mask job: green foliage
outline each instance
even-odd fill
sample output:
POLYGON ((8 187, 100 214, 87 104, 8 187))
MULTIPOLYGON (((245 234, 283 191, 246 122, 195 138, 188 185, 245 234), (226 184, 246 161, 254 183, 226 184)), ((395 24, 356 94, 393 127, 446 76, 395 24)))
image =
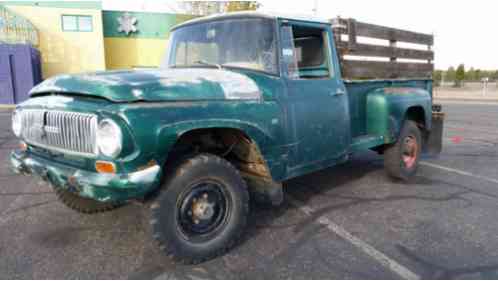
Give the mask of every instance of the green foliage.
POLYGON ((181 5, 187 14, 204 15, 204 16, 213 14, 231 12, 239 11, 256 10, 261 4, 257 1, 181 1, 181 5))
POLYGON ((492 73, 491 77, 493 80, 498 81, 498 70, 496 71, 493 73, 492 73))
POLYGON ((456 71, 455 82, 454 86, 457 87, 461 87, 463 82, 465 79, 465 66, 462 64, 460 64, 457 69, 456 71))
POLYGON ((440 86, 441 84, 442 79, 443 75, 443 71, 439 70, 435 70, 433 73, 433 76, 434 86, 440 86))
POLYGON ((437 70, 434 71, 433 76, 435 86, 439 86, 443 80, 447 82, 453 82, 455 86, 461 86, 464 81, 469 82, 479 82, 483 79, 488 77, 491 81, 498 82, 498 70, 486 70, 476 69, 473 67, 466 71, 464 66, 460 64, 459 69, 455 70, 455 67, 450 67, 447 71, 437 70), (462 80, 462 69, 464 74, 462 80), (458 71, 461 71, 457 74, 457 73, 458 71))
POLYGON ((474 81, 476 76, 476 72, 474 68, 472 67, 467 71, 465 73, 465 80, 468 81, 474 81))
POLYGON ((445 81, 447 81, 454 82, 456 78, 456 72, 454 67, 449 67, 447 71, 446 70, 445 81))
POLYGON ((485 70, 470 68, 465 74, 465 81, 474 82, 478 82, 485 78, 489 78, 491 80, 498 80, 498 71, 494 70, 490 71, 489 70, 485 70))
POLYGON ((226 7, 226 11, 229 12, 242 11, 255 10, 259 7, 259 3, 256 1, 232 1, 228 3, 226 7))

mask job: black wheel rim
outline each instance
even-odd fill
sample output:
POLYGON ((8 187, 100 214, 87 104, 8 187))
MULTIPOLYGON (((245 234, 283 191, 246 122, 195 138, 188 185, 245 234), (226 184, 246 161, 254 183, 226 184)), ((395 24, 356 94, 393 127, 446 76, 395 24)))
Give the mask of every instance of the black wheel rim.
POLYGON ((229 214, 229 209, 230 205, 223 185, 215 181, 203 181, 192 185, 183 195, 179 200, 178 221, 179 228, 185 237, 189 240, 208 240, 221 230, 226 221, 229 214))

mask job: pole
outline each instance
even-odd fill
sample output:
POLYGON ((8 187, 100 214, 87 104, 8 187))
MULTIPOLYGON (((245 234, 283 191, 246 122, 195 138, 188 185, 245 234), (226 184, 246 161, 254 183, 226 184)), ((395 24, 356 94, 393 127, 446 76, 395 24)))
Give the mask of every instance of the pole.
POLYGON ((314 4, 313 13, 315 17, 317 16, 318 12, 318 0, 314 0, 314 4))

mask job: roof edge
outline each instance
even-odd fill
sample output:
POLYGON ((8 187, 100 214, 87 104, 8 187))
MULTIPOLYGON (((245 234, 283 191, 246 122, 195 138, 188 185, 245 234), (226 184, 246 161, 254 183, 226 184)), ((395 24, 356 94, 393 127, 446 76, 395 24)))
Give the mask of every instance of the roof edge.
POLYGON ((215 14, 194 19, 176 25, 170 30, 174 30, 180 27, 186 26, 194 24, 216 20, 221 19, 237 18, 246 17, 259 18, 278 19, 282 19, 299 21, 321 23, 326 24, 330 24, 330 20, 304 15, 293 15, 273 13, 266 13, 255 11, 244 11, 240 12, 231 12, 227 13, 215 14))

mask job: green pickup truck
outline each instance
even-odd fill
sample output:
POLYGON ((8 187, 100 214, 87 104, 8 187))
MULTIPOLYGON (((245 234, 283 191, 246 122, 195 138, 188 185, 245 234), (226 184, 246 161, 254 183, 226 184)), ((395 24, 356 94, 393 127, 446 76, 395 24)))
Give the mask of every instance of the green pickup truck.
POLYGON ((289 179, 325 169, 347 161, 353 153, 372 150, 384 155, 387 175, 402 180, 410 180, 416 173, 421 153, 439 154, 444 115, 439 106, 432 105, 432 36, 342 19, 328 21, 245 12, 212 16, 188 21, 173 28, 162 68, 151 70, 127 70, 55 76, 32 88, 30 99, 17 106, 12 118, 12 130, 20 140, 20 145, 10 156, 12 167, 17 173, 38 175, 50 184, 62 203, 79 212, 90 214, 111 210, 132 201, 147 203, 154 237, 165 252, 183 263, 198 263, 223 254, 235 244, 244 231, 249 211, 249 199, 276 205, 284 202, 282 183, 289 179), (359 37, 379 38, 388 43, 380 46, 358 41, 359 37), (398 48, 397 41, 425 45, 417 49, 398 48), (387 59, 374 61, 366 57, 383 57, 387 59))

